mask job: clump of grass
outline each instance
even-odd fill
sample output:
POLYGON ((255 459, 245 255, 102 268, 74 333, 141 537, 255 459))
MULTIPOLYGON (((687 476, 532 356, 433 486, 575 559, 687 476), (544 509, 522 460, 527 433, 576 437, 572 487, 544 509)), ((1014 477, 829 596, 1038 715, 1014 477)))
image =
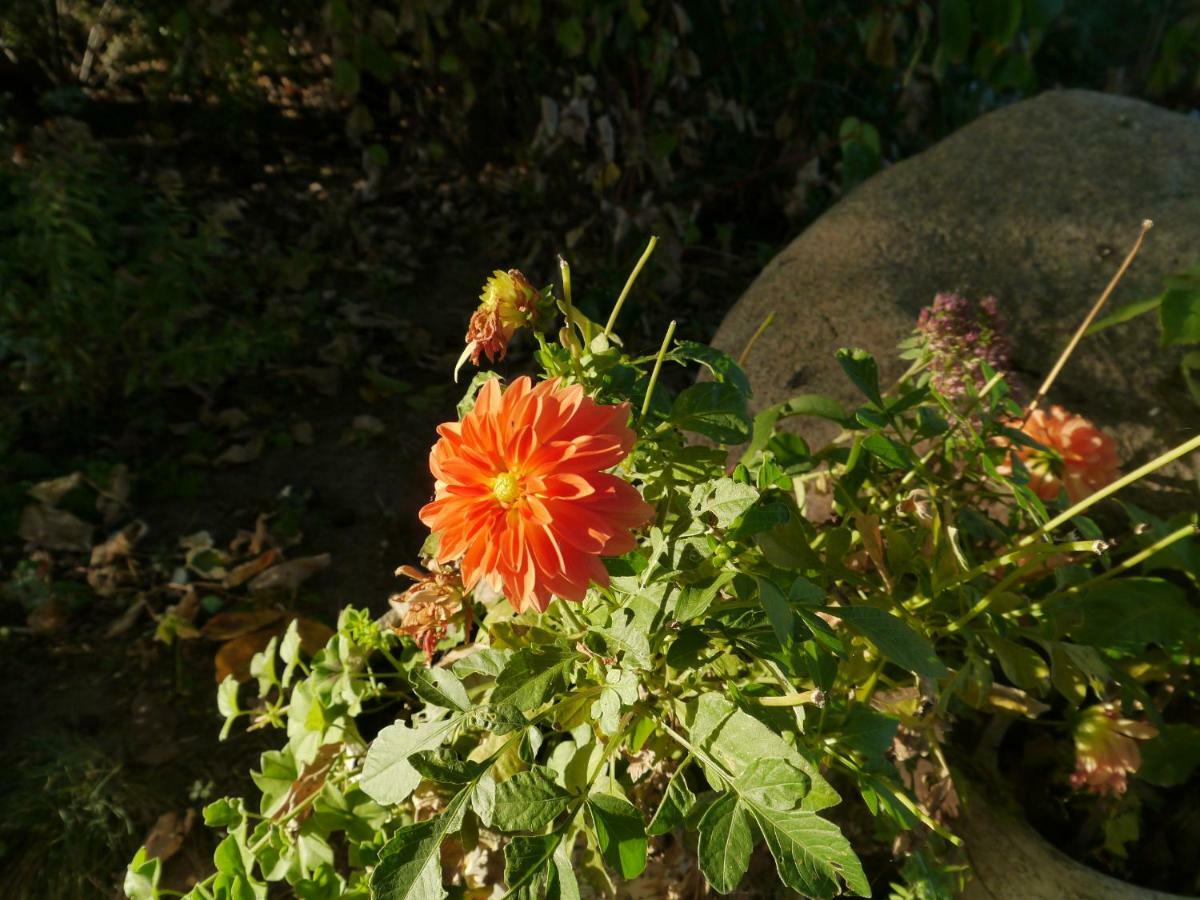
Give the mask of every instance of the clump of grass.
POLYGON ((72 900, 113 895, 118 889, 125 862, 140 837, 134 825, 151 811, 150 798, 140 795, 123 772, 121 764, 97 743, 79 735, 59 733, 26 739, 9 750, 0 761, 0 796, 4 797, 4 816, 0 823, 0 896, 33 900, 72 900))

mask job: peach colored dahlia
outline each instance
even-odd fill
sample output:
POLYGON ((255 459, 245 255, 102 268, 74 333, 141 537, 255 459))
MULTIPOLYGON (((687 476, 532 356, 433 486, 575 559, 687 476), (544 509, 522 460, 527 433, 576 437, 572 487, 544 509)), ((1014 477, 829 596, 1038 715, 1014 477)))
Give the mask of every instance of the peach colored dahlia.
POLYGON ((561 387, 556 379, 533 385, 529 377, 520 377, 503 393, 498 378, 490 379, 480 391, 474 407, 461 421, 439 425, 440 438, 430 453, 430 468, 436 479, 434 500, 420 511, 421 521, 439 537, 438 563, 460 560, 464 586, 469 590, 482 581, 502 592, 519 612, 531 607, 544 612, 553 596, 581 602, 590 584, 608 585, 608 575, 599 557, 623 554, 636 546, 631 531, 646 523, 653 512, 633 486, 607 471, 628 455, 636 436, 628 426, 629 404, 610 406, 595 403, 579 386, 561 387))
POLYGON ((1046 447, 1049 452, 1023 446, 1013 448, 1031 473, 1030 488, 1043 500, 1054 499, 1062 486, 1072 502, 1079 501, 1115 480, 1119 473, 1119 462, 1114 441, 1090 421, 1053 404, 1048 410, 1037 409, 1028 417, 1021 430, 1030 437, 1046 447))
POLYGON ((518 328, 535 324, 538 314, 537 304, 539 293, 519 270, 512 269, 507 271, 496 270, 486 283, 480 296, 480 304, 470 319, 468 331, 465 338, 473 366, 478 366, 481 354, 486 355, 490 363, 505 357, 508 344, 518 328))
POLYGON ((1121 795, 1127 790, 1127 776, 1140 768, 1141 756, 1136 741, 1156 737, 1158 730, 1149 724, 1121 718, 1115 704, 1099 704, 1083 710, 1075 729, 1076 769, 1070 778, 1072 787, 1102 795, 1106 794, 1121 795))

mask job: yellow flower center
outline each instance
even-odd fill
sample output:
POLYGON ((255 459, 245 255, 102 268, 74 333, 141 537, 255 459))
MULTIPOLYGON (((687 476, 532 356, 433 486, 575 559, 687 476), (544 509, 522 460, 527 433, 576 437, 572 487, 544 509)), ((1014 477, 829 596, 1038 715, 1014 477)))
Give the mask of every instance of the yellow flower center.
POLYGON ((504 472, 495 477, 492 484, 492 492, 494 497, 503 504, 511 504, 519 498, 521 493, 518 477, 513 472, 504 472))

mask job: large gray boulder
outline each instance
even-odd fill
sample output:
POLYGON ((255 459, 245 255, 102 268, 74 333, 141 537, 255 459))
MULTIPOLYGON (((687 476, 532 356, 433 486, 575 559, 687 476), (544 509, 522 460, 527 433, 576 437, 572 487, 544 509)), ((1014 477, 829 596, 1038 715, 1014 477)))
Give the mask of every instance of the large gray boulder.
MULTIPOLYGON (((713 343, 736 356, 769 313, 776 312, 775 325, 757 342, 747 363, 758 408, 804 392, 828 393, 848 403, 861 400, 832 357, 838 346, 861 346, 876 355, 884 378, 893 379, 903 370, 893 348, 912 329, 917 312, 940 291, 956 291, 975 298, 995 294, 1011 324, 1014 368, 1035 388, 1119 265, 1146 217, 1155 221, 1142 250, 1105 310, 1160 292, 1165 277, 1200 261, 1200 121, 1131 99, 1083 91, 1053 91, 984 116, 927 151, 880 172, 834 206, 773 259, 724 320, 713 343)), ((1088 416, 1115 434, 1124 460, 1139 463, 1200 429, 1200 411, 1189 398, 1178 368, 1182 349, 1159 347, 1157 323, 1149 316, 1084 339, 1051 391, 1050 399, 1088 416)), ((812 441, 830 437, 829 424, 805 419, 800 427, 812 441)))

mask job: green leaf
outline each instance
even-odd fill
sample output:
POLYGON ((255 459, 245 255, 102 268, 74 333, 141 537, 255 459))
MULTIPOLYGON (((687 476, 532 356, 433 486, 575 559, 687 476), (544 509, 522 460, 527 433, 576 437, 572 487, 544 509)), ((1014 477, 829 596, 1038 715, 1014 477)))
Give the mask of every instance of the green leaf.
POLYGON ((137 852, 128 866, 123 884, 125 895, 132 900, 155 900, 159 897, 158 886, 161 877, 162 863, 158 858, 147 858, 146 850, 143 846, 137 852))
POLYGON ((886 715, 858 704, 851 708, 843 723, 839 737, 840 743, 867 757, 880 758, 890 748, 900 723, 898 718, 886 715))
POLYGON ((683 824, 686 817, 696 800, 695 795, 688 786, 683 773, 687 767, 686 760, 672 775, 659 806, 647 829, 647 834, 654 836, 662 835, 683 824))
POLYGON ((1086 337, 1104 330, 1115 325, 1123 323, 1151 310, 1157 309, 1161 304, 1163 296, 1159 295, 1129 303, 1119 308, 1109 315, 1095 321, 1085 332, 1086 337))
POLYGON ((777 639, 781 646, 787 646, 792 640, 795 625, 794 618, 788 599, 779 587, 766 578, 756 578, 760 600, 777 639))
POLYGON ((748 439, 751 431, 751 423, 746 408, 745 398, 732 384, 725 382, 700 382, 685 389, 678 395, 673 404, 669 422, 682 430, 698 433, 723 444, 737 444, 748 439))
POLYGON ((883 407, 878 381, 878 368, 873 356, 865 351, 857 348, 842 348, 837 351, 836 358, 842 368, 854 384, 879 408, 883 407))
POLYGON ((580 889, 574 871, 574 862, 569 849, 565 843, 561 843, 552 858, 552 868, 547 881, 547 891, 546 900, 580 900, 581 896, 580 889))
POLYGON ((775 432, 776 424, 783 419, 795 416, 809 416, 823 418, 842 423, 847 419, 847 413, 840 403, 834 399, 825 395, 815 394, 805 394, 767 408, 758 413, 753 420, 752 437, 740 461, 748 464, 757 453, 766 448, 775 432))
POLYGON ((714 692, 702 695, 688 707, 687 725, 693 745, 704 751, 733 776, 738 776, 759 758, 778 758, 786 760, 804 772, 811 780, 811 788, 803 801, 803 807, 815 811, 840 803, 840 797, 820 773, 818 766, 761 721, 736 707, 723 696, 714 692))
POLYGON ((404 827, 397 831, 380 852, 381 859, 370 878, 371 897, 375 900, 440 900, 447 895, 442 886, 441 845, 447 835, 460 829, 467 802, 467 791, 462 791, 452 800, 441 814, 432 819, 404 827))
POLYGON ((1164 292, 1159 312, 1163 345, 1190 344, 1200 343, 1200 289, 1172 289, 1164 292))
POLYGON ((383 729, 371 744, 367 752, 359 785, 366 794, 378 803, 390 805, 404 802, 421 782, 421 775, 408 761, 410 756, 420 751, 435 750, 443 744, 458 721, 458 719, 418 724, 415 728, 403 723, 396 723, 383 729))
POLYGON ((420 751, 409 757, 409 762, 424 779, 443 784, 464 785, 472 782, 479 777, 483 769, 480 763, 469 760, 460 760, 453 754, 444 750, 420 751))
POLYGON ((567 56, 572 57, 578 56, 583 51, 586 40, 586 36, 581 19, 575 15, 563 20, 558 24, 555 34, 557 42, 567 56))
POLYGON ((522 649, 511 658, 498 677, 491 698, 492 704, 512 704, 525 712, 542 704, 554 693, 565 688, 567 675, 578 657, 578 652, 553 646, 522 649))
POLYGON ((735 578, 736 572, 729 570, 723 570, 712 581, 705 585, 689 585, 682 589, 676 604, 674 616, 677 621, 686 622, 703 615, 707 610, 721 589, 735 578))
POLYGON ((863 606, 847 607, 824 607, 823 612, 840 619, 872 643, 881 654, 896 664, 917 674, 932 678, 940 678, 948 674, 948 670, 937 656, 928 640, 911 629, 900 619, 876 607, 863 606))
POLYGON ((978 19, 980 31, 987 40, 1001 46, 1008 45, 1016 35, 1020 24, 1022 9, 1022 0, 978 0, 978 19))
POLYGON ((697 486, 690 499, 689 508, 695 517, 710 515, 715 518, 717 527, 727 528, 759 499, 759 492, 752 486, 736 482, 726 476, 711 482, 697 486))
POLYGON ((1055 607, 1073 618, 1078 616, 1082 622, 1067 629, 1077 642, 1097 647, 1134 653, 1143 652, 1148 645, 1155 644, 1171 649, 1200 641, 1200 616, 1188 603, 1182 590, 1170 582, 1153 578, 1122 578, 1112 580, 1087 591, 1067 604, 1055 607))
POLYGON ((777 810, 791 810, 798 806, 809 792, 812 782, 806 773, 786 759, 766 757, 754 760, 736 779, 734 786, 740 796, 748 802, 777 810))
POLYGON ((512 655, 511 651, 492 648, 480 648, 468 656, 458 660, 451 667, 452 671, 461 679, 465 679, 475 674, 497 678, 512 655))
POLYGON ((1163 726, 1158 737, 1140 743, 1142 764, 1136 773, 1138 777, 1150 783, 1164 787, 1174 787, 1185 783, 1200 765, 1200 728, 1186 723, 1163 726))
POLYGON ((523 713, 516 706, 501 704, 489 704, 484 706, 473 707, 467 715, 467 720, 470 725, 481 728, 497 735, 510 733, 524 727, 527 723, 523 713))
POLYGON ((691 341, 679 341, 671 355, 698 362, 707 367, 718 381, 727 382, 745 397, 751 396, 751 384, 743 369, 731 356, 711 346, 691 341))
POLYGON ((971 32, 971 12, 969 0, 941 0, 938 9, 939 40, 941 52, 950 63, 961 63, 965 58, 970 44, 971 32))
POLYGON ((906 469, 912 467, 906 450, 884 435, 877 432, 865 437, 862 442, 862 447, 892 469, 906 469))
POLYGON ((1005 675, 1013 685, 1029 692, 1043 694, 1048 686, 1050 675, 1050 669, 1044 658, 1033 649, 990 633, 984 633, 983 638, 998 660, 1005 675))
POLYGON ((871 896, 871 889, 860 863, 849 842, 834 824, 808 811, 800 809, 786 810, 768 809, 755 805, 753 809, 754 818, 775 860, 781 880, 789 887, 809 897, 832 898, 842 894, 842 880, 850 893, 864 897, 871 896))
POLYGON ((466 689, 457 676, 444 668, 416 667, 409 672, 410 683, 418 697, 433 705, 462 712, 471 709, 471 704, 466 689))
POLYGON ((593 794, 588 800, 588 806, 601 855, 607 864, 620 874, 623 879, 630 880, 640 875, 646 867, 647 841, 644 821, 639 811, 624 798, 611 794, 593 794))
POLYGON ((504 855, 505 860, 504 879, 509 891, 514 891, 532 883, 546 872, 547 866, 562 840, 562 832, 546 835, 524 836, 513 837, 505 848, 504 855))
POLYGON ((496 791, 495 810, 492 819, 494 828, 501 831, 536 831, 545 827, 567 808, 573 796, 555 783, 552 773, 544 767, 539 766, 515 775, 499 784, 496 791))
POLYGON ((711 886, 720 893, 728 894, 736 889, 747 871, 753 847, 750 815, 739 803, 736 794, 728 793, 722 795, 708 807, 700 821, 697 851, 700 870, 711 886))

